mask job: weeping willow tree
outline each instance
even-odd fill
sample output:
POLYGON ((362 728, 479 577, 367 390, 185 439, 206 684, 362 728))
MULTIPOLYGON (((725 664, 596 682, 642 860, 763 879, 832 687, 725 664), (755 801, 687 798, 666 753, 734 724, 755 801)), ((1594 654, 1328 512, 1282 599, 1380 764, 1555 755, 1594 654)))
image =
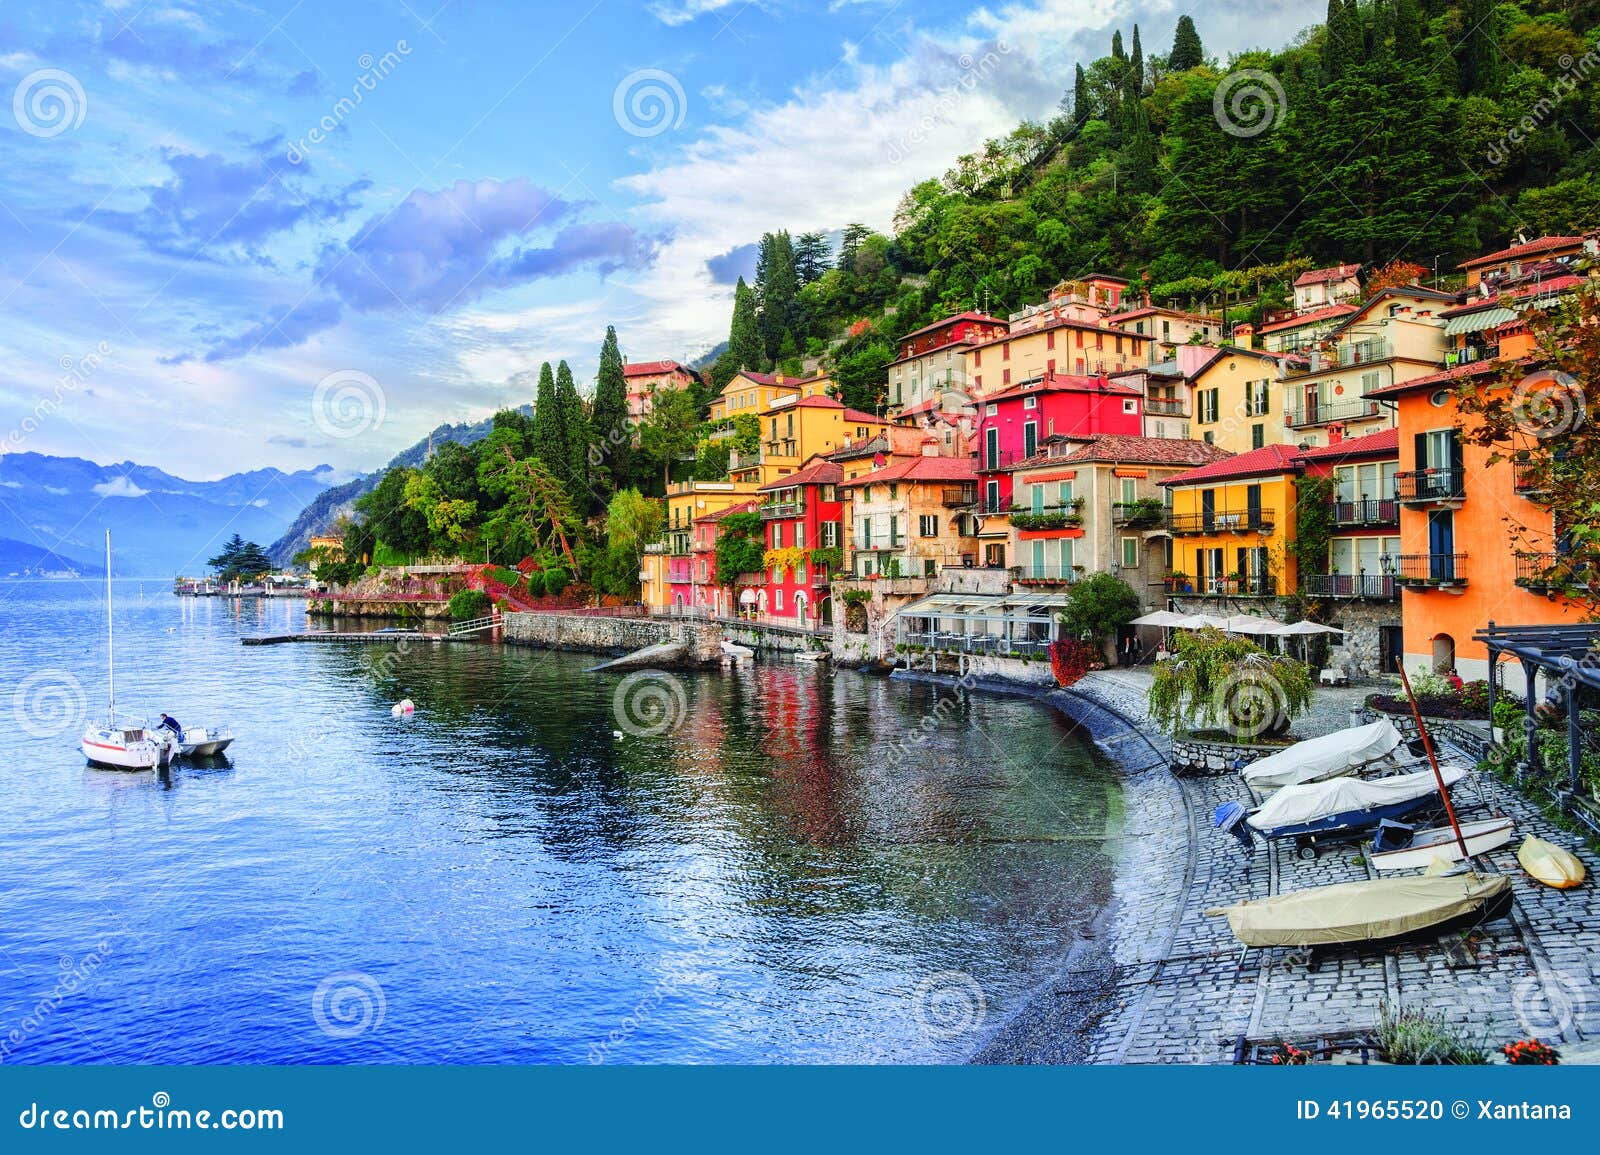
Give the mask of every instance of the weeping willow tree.
POLYGON ((1205 726, 1221 728, 1233 737, 1248 740, 1273 737, 1284 734, 1293 718, 1304 712, 1311 703, 1313 684, 1309 668, 1299 661, 1270 654, 1246 638, 1226 635, 1213 628, 1178 635, 1172 659, 1157 663, 1147 702, 1152 719, 1168 733, 1205 726))

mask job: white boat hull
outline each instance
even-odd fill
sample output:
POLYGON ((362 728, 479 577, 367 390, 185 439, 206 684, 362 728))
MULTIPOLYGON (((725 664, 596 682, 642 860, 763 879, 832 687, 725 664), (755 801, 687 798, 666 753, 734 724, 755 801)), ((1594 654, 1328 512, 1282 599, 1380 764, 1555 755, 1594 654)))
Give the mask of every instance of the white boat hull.
POLYGON ((169 763, 175 752, 175 743, 150 736, 141 731, 127 732, 96 729, 84 734, 80 746, 87 760, 92 764, 104 768, 139 771, 156 769, 169 763), (139 733, 139 737, 129 737, 130 733, 139 733))
MULTIPOLYGON (((1370 859, 1375 869, 1384 872, 1428 868, 1437 858, 1449 863, 1460 862, 1463 856, 1452 827, 1444 826, 1415 832, 1410 846, 1386 851, 1371 852, 1370 859)), ((1514 835, 1515 823, 1509 817, 1461 823, 1462 834, 1470 856, 1486 853, 1507 844, 1514 835)))
POLYGON ((233 737, 229 731, 222 729, 194 727, 183 730, 178 740, 180 755, 184 757, 204 758, 219 755, 232 743, 233 737))

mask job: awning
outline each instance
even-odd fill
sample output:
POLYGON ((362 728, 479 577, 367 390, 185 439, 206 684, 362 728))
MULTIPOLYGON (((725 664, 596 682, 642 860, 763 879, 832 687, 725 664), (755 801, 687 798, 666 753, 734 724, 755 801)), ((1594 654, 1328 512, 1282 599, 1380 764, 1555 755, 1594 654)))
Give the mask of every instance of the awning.
POLYGON ((1520 315, 1514 310, 1500 306, 1496 306, 1476 312, 1451 318, 1446 324, 1444 331, 1445 336, 1453 336, 1482 331, 1517 321, 1520 315))

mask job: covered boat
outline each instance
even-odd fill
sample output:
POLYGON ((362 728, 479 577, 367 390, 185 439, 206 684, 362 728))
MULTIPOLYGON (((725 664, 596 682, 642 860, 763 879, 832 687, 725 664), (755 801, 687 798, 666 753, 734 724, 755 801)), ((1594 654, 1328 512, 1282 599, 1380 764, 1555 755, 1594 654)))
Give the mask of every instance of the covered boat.
POLYGON ((1564 889, 1575 887, 1582 883, 1586 875, 1585 867, 1576 856, 1556 845, 1538 837, 1529 836, 1518 850, 1518 861, 1532 877, 1553 888, 1564 889))
POLYGON ((1401 732, 1386 718, 1370 724, 1343 729, 1330 734, 1296 743, 1284 750, 1246 766, 1240 773, 1247 783, 1260 790, 1269 790, 1353 774, 1365 767, 1391 757, 1402 744, 1401 732))
POLYGON ((1250 947, 1297 947, 1387 943, 1417 934, 1474 924, 1505 916, 1511 907, 1512 889, 1509 877, 1468 872, 1453 875, 1396 877, 1319 887, 1208 910, 1207 915, 1226 917, 1235 936, 1250 947))
MULTIPOLYGON (((1372 780, 1361 780, 1344 777, 1313 783, 1283 787, 1245 820, 1251 829, 1268 838, 1275 838, 1332 833, 1337 831, 1371 829, 1385 819, 1399 819, 1440 801, 1437 780, 1432 770, 1372 780)), ((1452 786, 1468 773, 1461 766, 1446 766, 1441 771, 1446 787, 1452 786)))

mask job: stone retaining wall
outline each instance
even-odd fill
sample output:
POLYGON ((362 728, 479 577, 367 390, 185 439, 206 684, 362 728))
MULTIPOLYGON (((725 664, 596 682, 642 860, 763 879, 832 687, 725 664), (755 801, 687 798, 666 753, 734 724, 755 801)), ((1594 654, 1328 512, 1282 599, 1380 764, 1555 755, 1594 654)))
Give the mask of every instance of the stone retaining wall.
POLYGON ((721 660, 720 645, 723 628, 710 623, 682 620, 559 614, 511 612, 503 615, 505 642, 552 649, 609 654, 626 654, 647 646, 679 641, 688 645, 696 663, 713 664, 721 660))
POLYGON ((1228 773, 1284 748, 1280 746, 1266 746, 1183 737, 1172 740, 1171 767, 1175 774, 1217 774, 1228 773))
POLYGON ((449 618, 448 602, 442 601, 394 600, 374 598, 358 600, 312 600, 308 607, 308 615, 320 617, 370 619, 390 619, 408 621, 441 621, 449 618))

